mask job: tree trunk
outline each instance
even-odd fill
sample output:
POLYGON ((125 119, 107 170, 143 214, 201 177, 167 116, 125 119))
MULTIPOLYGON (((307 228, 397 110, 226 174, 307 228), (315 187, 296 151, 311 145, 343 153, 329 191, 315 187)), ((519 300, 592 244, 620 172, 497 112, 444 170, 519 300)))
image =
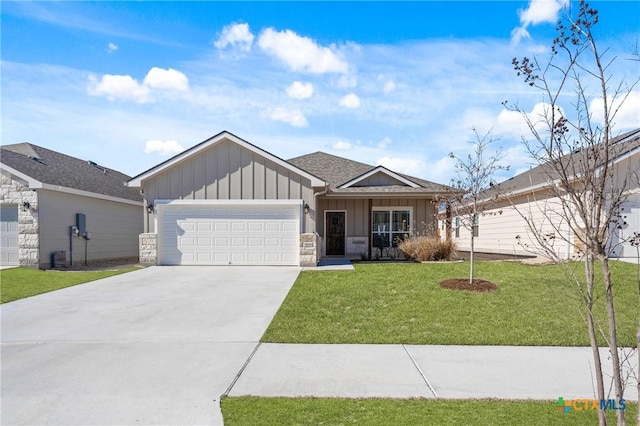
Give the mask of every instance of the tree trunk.
MULTIPOLYGON (((609 347, 612 359, 611 358, 614 386, 616 400, 622 399, 624 390, 622 380, 621 367, 619 359, 614 301, 613 286, 611 279, 611 273, 608 260, 605 254, 599 252, 598 256, 601 264, 604 280, 606 296, 606 304, 608 320, 609 342, 609 347)), ((616 410, 617 426, 625 426, 624 410, 616 410)))
POLYGON ((474 267, 474 234, 473 225, 471 228, 471 234, 470 255, 470 272, 469 283, 473 285, 474 267))
MULTIPOLYGON (((585 302, 585 306, 587 310, 587 317, 588 333, 593 357, 596 380, 597 400, 605 400, 604 380, 603 377, 602 366, 597 338, 597 334, 593 314, 593 301, 594 279, 594 264, 592 256, 585 256, 585 267, 587 291, 585 302)), ((604 408, 600 407, 598 414, 599 426, 606 426, 607 422, 604 408)))
MULTIPOLYGON (((636 350, 638 358, 638 362, 636 374, 637 384, 638 399, 637 412, 637 426, 640 426, 640 319, 639 319, 637 332, 636 343, 636 350)), ((637 267, 638 275, 637 273, 638 295, 638 306, 640 306, 640 245, 636 245, 636 250, 637 255, 636 257, 637 263, 637 267)))

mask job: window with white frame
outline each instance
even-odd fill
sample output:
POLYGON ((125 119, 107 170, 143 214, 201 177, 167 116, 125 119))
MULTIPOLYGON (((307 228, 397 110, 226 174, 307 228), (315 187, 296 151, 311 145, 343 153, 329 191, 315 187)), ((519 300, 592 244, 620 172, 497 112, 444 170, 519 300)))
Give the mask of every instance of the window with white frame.
POLYGON ((459 217, 455 217, 455 237, 458 238, 460 237, 460 219, 459 217))
POLYGON ((375 207, 372 212, 372 245, 377 248, 396 247, 399 241, 410 235, 411 231, 412 215, 412 209, 407 207, 406 208, 398 207, 375 207))

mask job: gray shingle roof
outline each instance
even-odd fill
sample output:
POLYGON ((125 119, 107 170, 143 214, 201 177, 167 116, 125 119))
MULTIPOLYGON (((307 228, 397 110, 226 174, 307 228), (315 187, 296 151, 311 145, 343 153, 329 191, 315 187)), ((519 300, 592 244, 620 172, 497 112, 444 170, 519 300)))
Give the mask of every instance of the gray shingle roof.
POLYGON ((368 172, 377 167, 375 166, 333 155, 322 152, 317 152, 287 160, 287 161, 295 166, 308 172, 326 181, 330 184, 332 191, 336 193, 381 192, 395 193, 402 192, 412 192, 416 193, 433 192, 441 192, 446 190, 446 186, 411 176, 398 173, 397 174, 419 185, 418 189, 405 186, 398 185, 382 186, 378 186, 336 189, 339 186, 368 172))
POLYGON ((43 183, 75 189, 135 201, 142 201, 142 197, 138 190, 126 187, 125 183, 130 177, 118 171, 111 169, 35 145, 28 143, 0 146, 0 163, 43 183))
MULTIPOLYGON (((509 192, 518 192, 535 186, 544 184, 552 180, 554 176, 550 168, 546 165, 542 164, 509 179, 496 186, 494 190, 509 192)), ((640 129, 636 129, 620 135, 611 141, 609 158, 612 160, 624 155, 634 149, 640 147, 640 129)), ((579 156, 586 155, 585 152, 579 151, 567 155, 560 161, 566 161, 566 164, 579 164, 579 156)), ((593 164, 593 161, 589 161, 588 164, 593 164)))

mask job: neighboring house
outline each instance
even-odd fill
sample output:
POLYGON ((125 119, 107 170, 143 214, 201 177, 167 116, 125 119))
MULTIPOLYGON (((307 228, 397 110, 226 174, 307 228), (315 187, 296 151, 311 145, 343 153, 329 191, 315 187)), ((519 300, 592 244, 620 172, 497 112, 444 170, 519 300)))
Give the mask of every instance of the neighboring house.
POLYGON ((52 262, 52 253, 58 252, 57 261, 61 264, 72 262, 78 264, 96 260, 138 257, 138 236, 143 229, 141 213, 142 197, 137 190, 126 187, 126 182, 130 177, 92 162, 82 160, 29 143, 0 146, 0 194, 1 240, 0 249, 2 265, 21 265, 35 267, 49 267, 52 262), (77 232, 71 227, 79 228, 77 232))
POLYGON ((385 255, 396 239, 412 233, 422 224, 436 225, 434 202, 444 194, 444 186, 377 167, 319 152, 285 161, 227 132, 223 132, 130 179, 128 185, 143 191, 145 232, 140 237, 140 257, 142 263, 168 265, 204 265, 227 264, 272 265, 315 265, 321 256, 355 257, 368 256, 377 251, 385 255))
MULTIPOLYGON (((549 188, 557 182, 550 178, 543 165, 531 169, 497 185, 490 193, 494 198, 491 207, 477 218, 475 244, 475 250, 480 252, 528 255, 540 253, 540 246, 522 215, 543 231, 544 236, 552 241, 555 254, 562 259, 571 259, 580 253, 580 243, 572 233, 563 217, 559 199, 553 196, 549 188)), ((636 232, 640 232, 640 128, 621 135, 612 141, 610 170, 613 174, 613 186, 621 187, 624 177, 629 177, 626 187, 627 200, 622 211, 621 230, 611 243, 615 257, 628 258, 638 257, 636 250, 624 241, 636 232)), ((461 225, 459 218, 453 217, 451 221, 451 236, 461 250, 468 250, 470 245, 470 232, 461 225)), ((440 225, 443 230, 447 224, 442 208, 440 214, 440 225)), ((579 152, 569 156, 583 155, 579 152)))

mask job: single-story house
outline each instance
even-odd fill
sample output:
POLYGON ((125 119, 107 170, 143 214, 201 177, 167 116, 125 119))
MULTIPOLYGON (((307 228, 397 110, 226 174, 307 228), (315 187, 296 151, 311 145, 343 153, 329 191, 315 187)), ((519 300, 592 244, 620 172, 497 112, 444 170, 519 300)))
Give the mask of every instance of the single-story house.
MULTIPOLYGON (((544 165, 539 165, 523 173, 517 175, 501 183, 487 193, 492 202, 491 207, 477 217, 474 242, 475 250, 481 252, 521 255, 542 254, 541 246, 523 215, 531 222, 550 243, 556 257, 563 259, 571 259, 579 255, 581 245, 564 218, 560 201, 556 196, 558 192, 549 189, 558 182, 547 171, 544 165)), ((625 241, 636 232, 640 232, 640 128, 624 133, 612 140, 610 160, 612 175, 612 185, 622 188, 624 178, 628 177, 625 187, 627 199, 621 210, 620 228, 610 242, 613 256, 624 259, 631 259, 637 257, 636 249, 625 241)), ((456 242, 460 250, 470 250, 470 232, 461 225, 461 220, 454 215, 451 219, 451 231, 449 236, 456 242)), ((444 231, 447 221, 443 208, 440 208, 440 226, 444 231)), ((578 151, 565 157, 568 165, 571 160, 585 153, 578 151)), ((447 233, 442 233, 443 238, 447 238, 447 233)))
POLYGON ((55 261, 60 267, 69 263, 82 264, 89 261, 138 257, 138 235, 143 231, 143 222, 140 213, 142 197, 139 191, 125 186, 130 177, 115 170, 104 167, 94 162, 79 159, 29 143, 0 146, 0 265, 21 265, 33 267, 50 267, 55 252, 55 261))
POLYGON ((140 263, 167 265, 315 265, 321 256, 353 257, 386 255, 397 239, 414 232, 423 224, 437 225, 435 216, 437 201, 444 194, 444 186, 393 171, 381 166, 374 166, 319 152, 284 160, 228 132, 224 131, 132 178, 127 185, 142 191, 144 198, 144 219, 145 233, 140 236, 140 263))

